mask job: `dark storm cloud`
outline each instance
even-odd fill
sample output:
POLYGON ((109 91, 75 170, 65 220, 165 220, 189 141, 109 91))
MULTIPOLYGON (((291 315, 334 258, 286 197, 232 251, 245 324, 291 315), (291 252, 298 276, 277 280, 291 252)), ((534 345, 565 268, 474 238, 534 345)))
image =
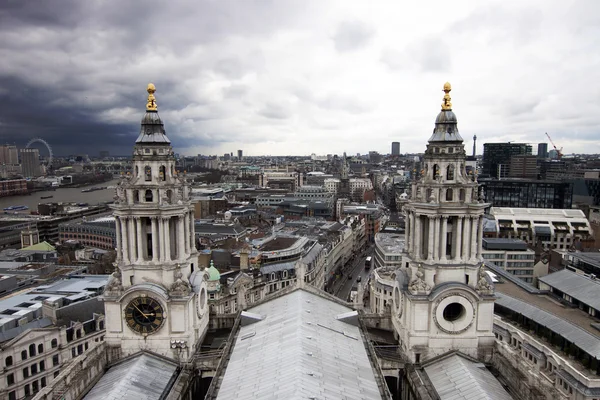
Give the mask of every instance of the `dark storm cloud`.
MULTIPOLYGON (((167 110, 183 110, 190 105, 204 105, 215 100, 206 92, 190 86, 188 80, 197 78, 211 68, 200 56, 195 60, 188 55, 193 51, 238 36, 248 37, 269 35, 281 26, 290 26, 303 7, 302 1, 242 1, 127 1, 75 0, 37 1, 5 0, 0 3, 0 71, 0 132, 0 141, 24 145, 30 137, 42 137, 54 146, 56 153, 87 152, 95 155, 99 149, 111 148, 111 152, 128 154, 139 130, 139 123, 144 111, 146 82, 156 83, 159 112, 167 110)), ((216 69, 230 78, 240 78, 250 68, 258 68, 263 61, 260 54, 252 54, 247 63, 233 57, 225 57, 217 62, 216 69)), ((176 137, 180 131, 175 125, 165 121, 174 146, 204 145, 201 137, 176 137)), ((244 86, 234 84, 226 95, 239 96, 244 94, 244 86)))
POLYGON ((339 24, 336 32, 333 37, 336 50, 342 52, 353 51, 365 47, 370 41, 374 35, 374 30, 360 21, 346 21, 339 24))

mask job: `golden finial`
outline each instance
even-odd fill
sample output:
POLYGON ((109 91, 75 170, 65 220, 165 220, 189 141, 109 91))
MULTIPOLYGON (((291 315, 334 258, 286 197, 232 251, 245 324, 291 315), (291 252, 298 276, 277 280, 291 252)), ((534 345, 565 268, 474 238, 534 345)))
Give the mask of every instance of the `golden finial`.
POLYGON ((146 108, 147 111, 157 111, 157 105, 156 103, 154 94, 156 90, 156 89, 154 85, 155 84, 149 83, 147 87, 148 97, 146 108))
POLYGON ((445 93, 443 100, 442 107, 442 111, 449 110, 453 109, 452 108, 451 99, 449 93, 451 90, 451 85, 448 81, 444 85, 443 90, 445 93))

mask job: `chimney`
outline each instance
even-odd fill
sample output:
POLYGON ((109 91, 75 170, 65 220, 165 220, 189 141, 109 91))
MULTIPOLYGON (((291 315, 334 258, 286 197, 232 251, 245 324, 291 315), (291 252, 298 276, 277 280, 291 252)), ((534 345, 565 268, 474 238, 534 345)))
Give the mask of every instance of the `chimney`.
POLYGON ((301 289, 305 287, 305 281, 304 281, 306 274, 306 266, 305 264, 301 262, 297 262, 296 265, 296 277, 297 281, 296 286, 301 289))
POLYGON ((198 265, 201 270, 203 270, 209 267, 211 258, 211 252, 200 252, 198 256, 198 265))
POLYGON ((249 256, 248 252, 245 249, 240 252, 240 269, 241 271, 245 271, 249 269, 249 256))

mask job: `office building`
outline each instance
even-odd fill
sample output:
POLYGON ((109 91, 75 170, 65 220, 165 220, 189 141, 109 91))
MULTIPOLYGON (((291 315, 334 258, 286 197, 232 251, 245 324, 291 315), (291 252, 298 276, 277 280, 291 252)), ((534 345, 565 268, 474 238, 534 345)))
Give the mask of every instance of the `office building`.
POLYGON ((0 164, 7 164, 11 165, 18 164, 18 152, 16 146, 10 145, 2 145, 0 148, 0 164))
POLYGON ((483 166, 483 175, 495 178, 504 178, 508 176, 509 170, 509 166, 512 156, 532 154, 532 146, 524 143, 484 143, 483 166))
POLYGON ((539 143, 538 146, 537 158, 544 159, 548 158, 548 144, 546 143, 539 143))
POLYGON ((238 156, 236 157, 238 157, 238 161, 242 161, 243 157, 243 150, 238 150, 237 152, 238 156))
POLYGON ((509 167, 509 178, 537 179, 538 175, 537 161, 537 157, 533 155, 518 155, 511 157, 509 167))
POLYGON ((399 156, 400 154, 400 142, 392 142, 391 155, 394 156, 399 156))
POLYGON ((562 182, 533 180, 511 179, 498 180, 494 179, 484 178, 479 180, 483 196, 485 201, 495 207, 528 208, 563 209, 568 209, 572 207, 573 193, 573 183, 569 182, 562 182))
POLYGON ((34 148, 27 148, 23 149, 20 149, 21 162, 22 166, 22 174, 26 177, 37 177, 41 175, 41 171, 39 157, 39 150, 34 148))

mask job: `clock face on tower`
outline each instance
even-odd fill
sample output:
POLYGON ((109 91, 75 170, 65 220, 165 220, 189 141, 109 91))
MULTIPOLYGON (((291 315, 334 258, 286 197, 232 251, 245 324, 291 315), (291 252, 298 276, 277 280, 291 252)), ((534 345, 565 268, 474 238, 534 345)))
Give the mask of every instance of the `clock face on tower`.
POLYGON ((134 331, 141 334, 151 334, 157 331, 161 326, 164 320, 164 314, 163 309, 159 302, 149 297, 136 297, 129 302, 125 309, 125 317, 127 325, 134 331))

